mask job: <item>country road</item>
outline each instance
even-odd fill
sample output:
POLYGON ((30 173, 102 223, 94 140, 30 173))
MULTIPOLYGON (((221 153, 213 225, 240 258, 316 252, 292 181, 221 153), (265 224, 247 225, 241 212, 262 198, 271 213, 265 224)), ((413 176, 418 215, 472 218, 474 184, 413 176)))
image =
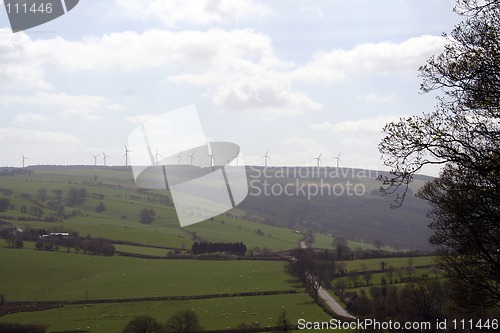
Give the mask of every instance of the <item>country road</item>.
POLYGON ((350 314, 332 297, 327 290, 326 291, 323 287, 319 287, 318 294, 325 302, 330 308, 333 312, 340 316, 348 318, 355 319, 355 317, 350 314))
MULTIPOLYGON (((355 317, 350 314, 331 296, 329 292, 322 287, 320 287, 318 291, 318 295, 328 306, 334 313, 338 315, 346 318, 355 319, 355 317)), ((305 241, 301 241, 299 246, 303 249, 307 249, 305 241)))

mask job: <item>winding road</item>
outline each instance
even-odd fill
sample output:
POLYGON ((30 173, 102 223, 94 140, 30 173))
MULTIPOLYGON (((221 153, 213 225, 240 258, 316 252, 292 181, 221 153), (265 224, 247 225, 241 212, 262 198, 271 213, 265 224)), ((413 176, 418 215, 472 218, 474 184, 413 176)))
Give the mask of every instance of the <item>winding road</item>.
MULTIPOLYGON (((355 317, 348 313, 330 294, 327 290, 322 287, 320 287, 318 291, 318 295, 328 306, 334 313, 340 316, 351 319, 355 319, 355 317)), ((303 249, 307 248, 305 241, 301 241, 299 246, 303 249)))

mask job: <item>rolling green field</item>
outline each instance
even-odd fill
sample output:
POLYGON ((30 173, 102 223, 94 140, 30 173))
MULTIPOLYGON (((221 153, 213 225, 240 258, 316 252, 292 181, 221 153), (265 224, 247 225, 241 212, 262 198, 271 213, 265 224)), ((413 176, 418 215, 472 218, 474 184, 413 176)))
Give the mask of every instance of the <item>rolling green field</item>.
MULTIPOLYGON (((0 322, 37 323, 48 325, 48 332, 86 330, 93 332, 119 332, 134 315, 147 314, 163 322, 178 310, 195 309, 205 329, 222 329, 256 322, 263 327, 275 325, 277 316, 285 309, 291 322, 295 324, 300 317, 310 321, 329 320, 329 316, 306 294, 234 297, 177 301, 152 301, 106 304, 94 304, 92 300, 178 296, 193 296, 217 294, 294 290, 303 291, 303 286, 285 272, 285 261, 231 260, 209 261, 190 259, 144 259, 120 256, 94 256, 61 250, 52 252, 35 250, 33 242, 24 241, 24 249, 8 249, 6 241, 0 240, 0 294, 8 301, 90 301, 85 305, 71 305, 37 312, 11 314, 0 317, 0 322)), ((347 235, 341 231, 348 223, 331 208, 342 204, 346 198, 317 199, 310 208, 304 207, 304 198, 252 198, 249 205, 181 229, 168 191, 142 190, 136 186, 130 170, 125 168, 59 167, 55 168, 36 168, 31 175, 0 176, 0 198, 8 198, 10 208, 1 213, 0 219, 21 228, 29 226, 44 229, 48 232, 76 231, 82 236, 101 237, 114 241, 116 250, 133 254, 163 257, 176 250, 189 250, 194 241, 227 242, 243 242, 251 255, 288 250, 298 248, 303 235, 294 231, 302 226, 292 226, 298 214, 308 214, 308 220, 320 222, 312 225, 322 225, 329 223, 336 228, 328 230, 312 230, 315 235, 314 249, 332 249, 332 234, 347 235), (30 209, 36 206, 44 210, 43 218, 56 213, 48 207, 51 201, 64 205, 65 218, 57 222, 38 222, 30 209), (71 188, 86 189, 87 197, 77 204, 69 205, 66 195, 71 188), (151 224, 140 224, 140 211, 145 208, 153 209, 157 215, 151 224), (291 223, 283 224, 273 218, 279 214, 290 215, 291 223), (105 212, 97 213, 96 208, 102 202, 106 207, 105 212), (117 244, 123 241, 136 244, 117 244), (259 215, 260 207, 265 214, 259 215)), ((407 265, 407 258, 345 261, 347 271, 378 270, 382 260, 386 261, 388 266, 401 267, 407 265)), ((374 245, 348 239, 350 249, 375 249, 374 245)), ((413 258, 413 266, 431 265, 432 257, 413 258)), ((379 198, 363 201, 357 198, 350 205, 374 204, 379 198)), ((372 283, 379 282, 383 273, 373 273, 372 283)), ((373 181, 365 178, 363 183, 372 191, 373 181)), ((363 209, 363 213, 369 221, 369 210, 363 209)), ((378 221, 368 228, 380 228, 378 221)), ((387 251, 393 251, 391 247, 383 247, 387 251)), ((404 222, 399 228, 408 227, 404 222)))
MULTIPOLYGON (((245 215, 235 208, 224 215, 184 228, 180 228, 174 206, 150 202, 149 198, 169 198, 169 193, 165 191, 140 191, 134 183, 130 170, 123 169, 81 168, 58 170, 36 170, 33 175, 20 175, 0 177, 0 188, 12 190, 14 194, 7 197, 16 208, 4 213, 16 218, 20 216, 30 216, 19 211, 22 205, 29 207, 34 204, 20 194, 30 194, 32 199, 39 199, 38 189, 47 189, 47 200, 54 198, 54 190, 61 190, 64 194, 71 188, 84 188, 89 195, 85 202, 75 207, 66 207, 65 212, 69 213, 73 210, 77 210, 81 213, 60 223, 44 223, 29 221, 6 220, 20 227, 27 225, 35 227, 55 230, 63 228, 78 231, 81 235, 133 242, 147 245, 164 246, 175 248, 191 248, 193 231, 201 239, 214 242, 244 242, 248 249, 265 248, 275 251, 287 250, 297 247, 302 237, 291 230, 248 221, 235 217, 245 215), (139 213, 143 208, 154 209, 156 213, 156 218, 151 225, 139 224, 139 213), (103 213, 96 213, 95 209, 101 200, 107 208, 103 213), (106 196, 104 200, 89 197, 93 193, 106 196), (264 236, 255 233, 260 229, 264 236)), ((51 211, 44 209, 46 214, 51 211)))
MULTIPOLYGON (((125 257, 103 257, 72 253, 36 251, 28 241, 24 249, 13 249, 5 247, 5 242, 0 242, 0 266, 2 270, 0 277, 0 294, 4 294, 7 301, 46 300, 84 300, 87 295, 90 303, 95 299, 114 299, 144 297, 201 295, 252 291, 301 290, 301 286, 283 271, 284 262, 262 261, 210 261, 188 260, 148 260, 125 257)), ((291 322, 295 322, 300 318, 311 320, 329 320, 328 316, 307 295, 301 294, 237 297, 200 300, 144 302, 110 304, 69 305, 59 308, 29 313, 19 313, 0 317, 0 322, 38 323, 50 326, 48 331, 86 329, 92 332, 119 332, 134 315, 147 314, 163 321, 176 312, 183 309, 195 309, 205 329, 219 329, 258 322, 264 327, 276 324, 274 319, 285 309, 291 322)))
MULTIPOLYGON (((316 233, 314 236, 315 240, 312 246, 313 248, 324 249, 334 249, 333 243, 334 237, 328 235, 316 233)), ((373 250, 378 249, 372 244, 366 243, 358 241, 347 240, 347 246, 352 250, 360 249, 363 250, 373 250)), ((388 246, 384 246, 380 249, 389 252, 396 250, 388 246)))
POLYGON ((257 296, 197 300, 193 301, 168 301, 115 304, 98 304, 65 306, 61 308, 29 313, 20 313, 0 317, 0 322, 38 323, 48 325, 48 331, 75 330, 87 330, 93 333, 119 333, 131 318, 138 315, 148 315, 164 322, 174 313, 181 310, 193 309, 198 315, 204 329, 211 330, 233 328, 243 323, 249 325, 257 323, 262 327, 272 326, 276 325, 276 320, 282 310, 286 311, 288 318, 292 324, 296 324, 299 318, 304 318, 310 321, 326 321, 331 318, 325 313, 313 302, 309 296, 302 294, 295 294, 291 295, 257 296))
POLYGON ((9 301, 50 300, 84 300, 88 291, 88 299, 111 299, 168 296, 183 296, 241 292, 270 291, 296 289, 297 286, 284 271, 284 262, 262 261, 212 261, 190 260, 172 260, 162 259, 150 260, 118 256, 108 257, 70 253, 38 251, 30 249, 13 249, 2 247, 0 251, 0 266, 2 270, 0 277, 0 292, 9 301))
MULTIPOLYGON (((364 266, 364 268, 369 271, 382 269, 379 263, 383 261, 387 263, 387 267, 391 266, 395 268, 404 267, 408 266, 409 257, 402 257, 400 258, 384 258, 368 259, 358 260, 344 261, 347 271, 362 271, 364 266)), ((412 257, 411 259, 413 267, 420 266, 426 266, 435 264, 435 258, 431 256, 423 256, 421 257, 412 257)))

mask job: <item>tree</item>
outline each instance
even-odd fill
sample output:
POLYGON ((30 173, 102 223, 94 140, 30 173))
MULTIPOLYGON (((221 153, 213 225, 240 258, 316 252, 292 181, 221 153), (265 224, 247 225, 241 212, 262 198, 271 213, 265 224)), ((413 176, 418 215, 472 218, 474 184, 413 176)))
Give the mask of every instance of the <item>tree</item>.
POLYGON ((86 199, 87 197, 87 190, 84 188, 76 189, 78 188, 71 188, 66 192, 67 202, 68 206, 72 207, 78 205, 82 204, 86 199))
POLYGON ((123 330, 123 333, 156 333, 161 332, 162 328, 161 324, 155 319, 149 316, 144 315, 140 316, 137 316, 132 319, 129 322, 123 330))
POLYGON ((24 243, 22 237, 19 237, 19 236, 15 238, 14 246, 19 249, 24 247, 24 243))
POLYGON ((462 306, 474 309, 494 306, 500 302, 500 260, 498 251, 500 242, 500 50, 500 0, 458 0, 454 10, 465 18, 453 29, 443 53, 430 59, 419 69, 423 80, 421 90, 425 93, 437 90, 441 91, 435 111, 418 116, 409 117, 385 126, 385 136, 379 146, 385 164, 392 167, 392 177, 379 177, 382 182, 381 190, 387 194, 395 194, 394 208, 402 204, 413 176, 428 164, 445 164, 437 180, 428 183, 419 191, 418 196, 428 201, 432 207, 429 215, 433 220, 429 227, 435 232, 429 241, 438 247, 441 267, 449 278, 455 301, 462 306))
POLYGON ((145 224, 150 224, 154 221, 156 214, 154 210, 152 209, 143 208, 140 212, 140 223, 145 224))
POLYGON ((54 189, 50 191, 55 194, 55 198, 58 200, 61 200, 62 199, 63 191, 60 189, 54 189))
POLYGON ((440 282, 435 280, 424 280, 416 283, 408 283, 402 290, 402 298, 408 300, 408 304, 412 313, 411 318, 415 320, 429 321, 441 317, 444 308, 444 304, 446 301, 445 292, 440 282))
POLYGON ((46 331, 46 326, 34 324, 29 324, 9 323, 0 323, 0 332, 5 333, 45 333, 46 331))
POLYGON ((342 237, 335 237, 332 244, 335 248, 337 256, 337 259, 342 260, 349 251, 350 253, 350 248, 348 247, 348 243, 346 239, 342 237))
POLYGON ((293 275, 299 278, 302 283, 306 284, 307 278, 313 270, 314 264, 312 257, 312 249, 296 249, 292 251, 292 257, 289 261, 287 267, 288 272, 293 275))
POLYGON ((38 198, 41 200, 39 201, 45 202, 45 201, 47 198, 48 193, 47 189, 43 188, 41 188, 37 190, 38 196, 38 198))
POLYGON ((82 248, 86 253, 98 255, 112 256, 115 252, 115 248, 111 242, 102 238, 91 238, 83 241, 81 245, 82 248))
POLYGON ((384 244, 382 243, 384 242, 378 239, 376 239, 373 241, 373 245, 380 251, 384 244))
POLYGON ((369 272, 364 272, 363 274, 363 278, 365 281, 367 286, 371 285, 370 284, 370 282, 372 278, 372 274, 369 272))
POLYGON ((394 283, 393 282, 394 276, 394 270, 395 270, 393 266, 389 265, 386 271, 386 275, 389 280, 390 284, 394 283))
POLYGON ((95 210, 97 213, 101 213, 105 211, 106 210, 106 206, 104 205, 102 201, 101 201, 98 206, 97 206, 95 210))
POLYGON ((348 286, 347 280, 346 280, 343 278, 341 279, 336 280, 334 287, 334 289, 336 293, 340 298, 340 299, 343 303, 344 299, 344 293, 348 286))
POLYGON ((22 234, 16 231, 12 232, 6 229, 5 233, 2 233, 3 238, 7 241, 7 245, 11 248, 15 248, 19 249, 24 247, 24 244, 22 234))
POLYGON ((319 293, 319 289, 321 288, 321 282, 320 278, 316 277, 311 273, 307 272, 305 283, 305 287, 308 292, 313 296, 314 300, 318 300, 317 299, 319 293))
POLYGON ((277 331, 276 329, 275 332, 289 332, 291 329, 291 324, 287 317, 286 310, 283 309, 280 314, 276 322, 277 331))
POLYGON ((168 320, 165 326, 166 332, 193 332, 202 331, 203 329, 199 322, 199 319, 196 313, 192 310, 186 310, 175 313, 172 317, 171 316, 168 320))
POLYGON ((10 204, 10 200, 7 198, 0 198, 0 212, 4 212, 5 211, 9 208, 10 204))

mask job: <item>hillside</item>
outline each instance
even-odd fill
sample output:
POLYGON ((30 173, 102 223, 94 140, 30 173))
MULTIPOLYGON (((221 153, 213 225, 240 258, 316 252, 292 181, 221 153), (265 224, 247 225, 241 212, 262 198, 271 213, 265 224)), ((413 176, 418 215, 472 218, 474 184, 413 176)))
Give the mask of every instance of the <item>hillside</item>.
MULTIPOLYGON (((0 169, 0 198, 8 198, 12 209, 0 213, 2 219, 21 225, 27 224, 43 228, 63 228, 77 231, 82 235, 90 234, 95 237, 173 248, 189 248, 194 240, 244 242, 248 248, 267 248, 273 250, 287 250, 297 246, 302 236, 294 231, 310 231, 370 243, 380 239, 384 244, 403 249, 429 249, 427 239, 430 234, 425 216, 427 209, 426 203, 409 195, 404 206, 396 210, 388 210, 392 199, 380 195, 375 171, 357 169, 292 167, 288 168, 270 167, 247 167, 249 195, 238 207, 212 219, 184 228, 180 228, 169 191, 139 189, 134 182, 130 168, 121 167, 67 166, 37 166, 23 169, 0 169), (87 200, 69 205, 65 196, 71 188, 86 189, 87 200), (139 224, 140 212, 144 208, 156 210, 156 219, 150 224, 139 224), (63 205, 65 217, 55 222, 40 222, 56 214, 54 206, 63 205), (104 212, 97 213, 96 208, 102 201, 106 208, 104 212), (43 213, 39 217, 32 210, 34 206, 39 206, 43 213), (24 212, 20 211, 23 206, 28 209, 24 212)), ((412 186, 413 192, 429 178, 421 177, 412 186)), ((330 246, 322 235, 323 243, 316 247, 330 246)))
POLYGON ((249 186, 249 197, 240 205, 241 209, 266 218, 266 223, 284 226, 305 231, 309 229, 317 232, 341 235, 348 239, 364 241, 370 243, 377 239, 396 248, 430 249, 427 239, 431 235, 427 225, 430 221, 425 217, 429 207, 426 202, 415 197, 414 193, 425 183, 433 178, 424 176, 417 176, 409 191, 403 206, 394 210, 388 209, 394 197, 384 196, 379 191, 380 183, 375 179, 380 172, 369 170, 326 167, 276 168, 248 167, 249 186))

